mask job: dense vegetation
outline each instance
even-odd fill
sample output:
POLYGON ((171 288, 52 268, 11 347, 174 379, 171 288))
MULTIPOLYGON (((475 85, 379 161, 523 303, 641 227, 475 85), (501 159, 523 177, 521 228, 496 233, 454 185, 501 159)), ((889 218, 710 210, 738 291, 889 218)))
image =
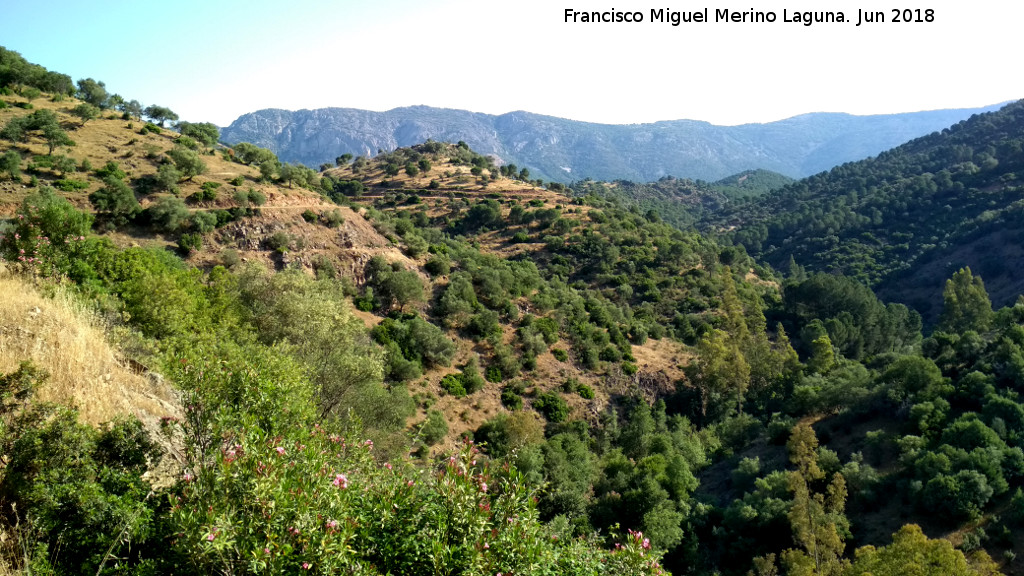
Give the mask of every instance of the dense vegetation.
POLYGON ((1018 176, 1024 168, 1024 103, 1018 102, 992 113, 978 115, 940 132, 915 140, 868 160, 847 164, 785 187, 758 201, 742 204, 713 221, 739 227, 731 235, 733 241, 779 269, 787 269, 790 258, 810 270, 844 274, 920 310, 932 322, 938 316, 938 287, 958 266, 969 265, 989 279, 1007 287, 998 293, 997 303, 1010 304, 1022 288, 1018 265, 1006 265, 1019 259, 1012 247, 1021 236, 1018 176), (962 262, 951 268, 948 262, 962 262))

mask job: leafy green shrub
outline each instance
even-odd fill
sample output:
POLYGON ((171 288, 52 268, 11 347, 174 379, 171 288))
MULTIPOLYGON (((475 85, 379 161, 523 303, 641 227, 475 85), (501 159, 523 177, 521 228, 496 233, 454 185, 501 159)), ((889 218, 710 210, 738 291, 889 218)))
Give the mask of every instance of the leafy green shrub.
POLYGON ((215 230, 217 223, 217 215, 209 211, 196 211, 189 216, 188 221, 191 228, 202 234, 207 234, 215 230))
POLYGON ((564 362, 568 360, 568 353, 565 349, 555 348, 550 350, 555 359, 561 362, 564 362))
POLYGON ((319 220, 319 215, 315 212, 310 209, 305 209, 301 215, 304 220, 309 223, 313 223, 319 220))
POLYGON ((442 379, 441 384, 442 389, 451 395, 460 398, 466 396, 467 392, 463 385, 462 380, 457 374, 449 374, 442 379))
POLYGON ((90 184, 88 182, 72 179, 60 179, 53 183, 54 187, 65 192, 71 192, 88 188, 90 184))
POLYGON ((114 552, 121 567, 139 566, 147 556, 166 548, 155 522, 156 501, 148 498, 151 488, 141 476, 159 455, 158 447, 150 441, 142 425, 136 420, 115 421, 99 432, 77 421, 77 414, 72 410, 45 405, 30 408, 3 437, 8 459, 0 489, 5 502, 15 505, 23 521, 22 534, 32 534, 38 543, 60 553, 49 558, 59 573, 97 573, 110 552, 114 552))
POLYGON ((127 175, 115 161, 109 161, 103 166, 95 171, 96 176, 102 179, 107 179, 109 176, 120 180, 123 180, 127 175))
POLYGON ((260 206, 264 205, 267 201, 267 197, 260 191, 253 188, 248 189, 248 201, 256 206, 260 206))
POLYGON ((333 263, 326 255, 319 254, 313 258, 312 265, 316 278, 322 278, 333 279, 337 277, 337 271, 333 263))
POLYGON ((633 375, 635 374, 640 370, 636 364, 627 361, 622 363, 622 368, 623 372, 627 375, 633 375))
POLYGON ((548 421, 556 423, 563 422, 567 419, 570 411, 567 403, 557 392, 546 392, 537 396, 533 402, 533 408, 543 415, 548 421))
POLYGON ((284 253, 291 249, 294 239, 292 236, 285 232, 281 231, 277 231, 265 239, 266 246, 277 253, 284 253))
POLYGON ((386 346, 394 344, 394 350, 403 358, 419 367, 449 366, 456 350, 455 343, 445 335, 443 331, 419 317, 406 320, 387 318, 371 330, 376 342, 386 346))
POLYGON ((244 176, 240 175, 235 177, 227 182, 232 185, 237 187, 243 185, 245 181, 244 176))
POLYGON ((197 233, 186 233, 181 235, 178 241, 178 247, 182 252, 187 254, 201 249, 203 244, 203 239, 201 234, 197 233))
POLYGON ((595 395, 594 389, 585 384, 581 383, 577 386, 576 391, 582 398, 587 399, 594 399, 595 395))
POLYGON ((450 274, 451 270, 451 264, 449 258, 442 256, 434 256, 427 260, 424 266, 425 270, 432 276, 444 276, 450 274))
POLYGON ((502 389, 500 399, 503 406, 510 410, 514 411, 521 410, 523 406, 523 398, 522 400, 521 390, 513 386, 507 386, 502 389))
POLYGON ((107 176, 104 181, 104 187, 90 194, 89 199, 99 215, 106 219, 110 225, 121 226, 139 214, 142 209, 132 190, 120 179, 113 176, 107 176))
POLYGON ((221 187, 222 183, 209 181, 202 184, 200 191, 195 194, 196 199, 200 201, 217 201, 217 189, 221 187))
POLYGON ((420 437, 425 445, 432 446, 444 439, 448 432, 449 428, 446 420, 443 414, 436 410, 428 410, 426 417, 420 428, 420 437))
POLYGON ((328 228, 337 228, 345 223, 345 219, 342 213, 339 209, 335 209, 325 212, 323 215, 323 220, 328 228))

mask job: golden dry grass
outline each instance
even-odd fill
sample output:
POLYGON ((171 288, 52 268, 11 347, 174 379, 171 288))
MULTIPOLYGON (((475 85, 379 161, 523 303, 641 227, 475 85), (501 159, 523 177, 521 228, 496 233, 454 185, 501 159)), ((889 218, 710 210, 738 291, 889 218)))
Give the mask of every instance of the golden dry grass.
POLYGON ((29 360, 49 373, 50 377, 38 392, 38 400, 77 406, 83 421, 97 425, 127 414, 136 415, 152 432, 161 417, 181 415, 177 400, 169 382, 135 373, 125 365, 107 339, 106 334, 93 315, 71 297, 59 291, 54 298, 44 297, 37 289, 25 280, 0 271, 0 372, 7 373, 16 370, 20 362, 29 360))

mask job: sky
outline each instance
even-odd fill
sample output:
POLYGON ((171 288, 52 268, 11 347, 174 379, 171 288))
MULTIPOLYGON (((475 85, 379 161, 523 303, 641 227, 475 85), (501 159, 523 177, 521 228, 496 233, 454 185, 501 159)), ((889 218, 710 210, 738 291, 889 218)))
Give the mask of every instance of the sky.
POLYGON ((626 124, 678 119, 702 120, 724 125, 772 121, 814 111, 874 114, 980 106, 1024 98, 1024 75, 1019 74, 1020 22, 1024 20, 1024 2, 999 0, 907 0, 891 3, 868 0, 749 0, 745 5, 722 0, 516 0, 216 0, 104 0, 4 0, 0 16, 0 44, 45 67, 79 78, 93 77, 127 99, 170 107, 185 120, 226 125, 242 114, 265 108, 349 107, 382 111, 401 106, 426 105, 497 114, 519 110, 592 122, 626 124), (638 23, 566 23, 565 11, 640 11, 645 21, 638 23), (775 23, 713 22, 716 9, 774 11, 775 23), (804 24, 783 22, 784 12, 839 11, 853 22, 804 24), (672 24, 651 21, 651 10, 708 12, 712 22, 672 24), (934 22, 892 22, 894 7, 934 11, 934 22), (856 25, 859 10, 883 13, 887 22, 856 25))

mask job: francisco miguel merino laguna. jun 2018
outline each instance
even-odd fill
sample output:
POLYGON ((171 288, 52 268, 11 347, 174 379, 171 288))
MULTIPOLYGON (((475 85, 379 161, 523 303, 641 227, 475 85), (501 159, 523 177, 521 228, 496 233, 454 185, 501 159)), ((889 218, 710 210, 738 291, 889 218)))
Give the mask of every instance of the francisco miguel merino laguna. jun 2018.
POLYGON ((873 11, 857 10, 856 18, 848 18, 844 11, 791 11, 785 8, 780 15, 774 11, 758 11, 754 10, 736 11, 725 8, 715 9, 713 13, 706 7, 700 10, 681 11, 664 8, 651 8, 647 19, 643 11, 618 11, 613 8, 606 11, 578 11, 568 7, 564 11, 564 23, 662 23, 678 26, 685 23, 793 23, 805 26, 827 23, 854 23, 858 26, 871 23, 929 23, 935 20, 935 10, 914 8, 873 11))

